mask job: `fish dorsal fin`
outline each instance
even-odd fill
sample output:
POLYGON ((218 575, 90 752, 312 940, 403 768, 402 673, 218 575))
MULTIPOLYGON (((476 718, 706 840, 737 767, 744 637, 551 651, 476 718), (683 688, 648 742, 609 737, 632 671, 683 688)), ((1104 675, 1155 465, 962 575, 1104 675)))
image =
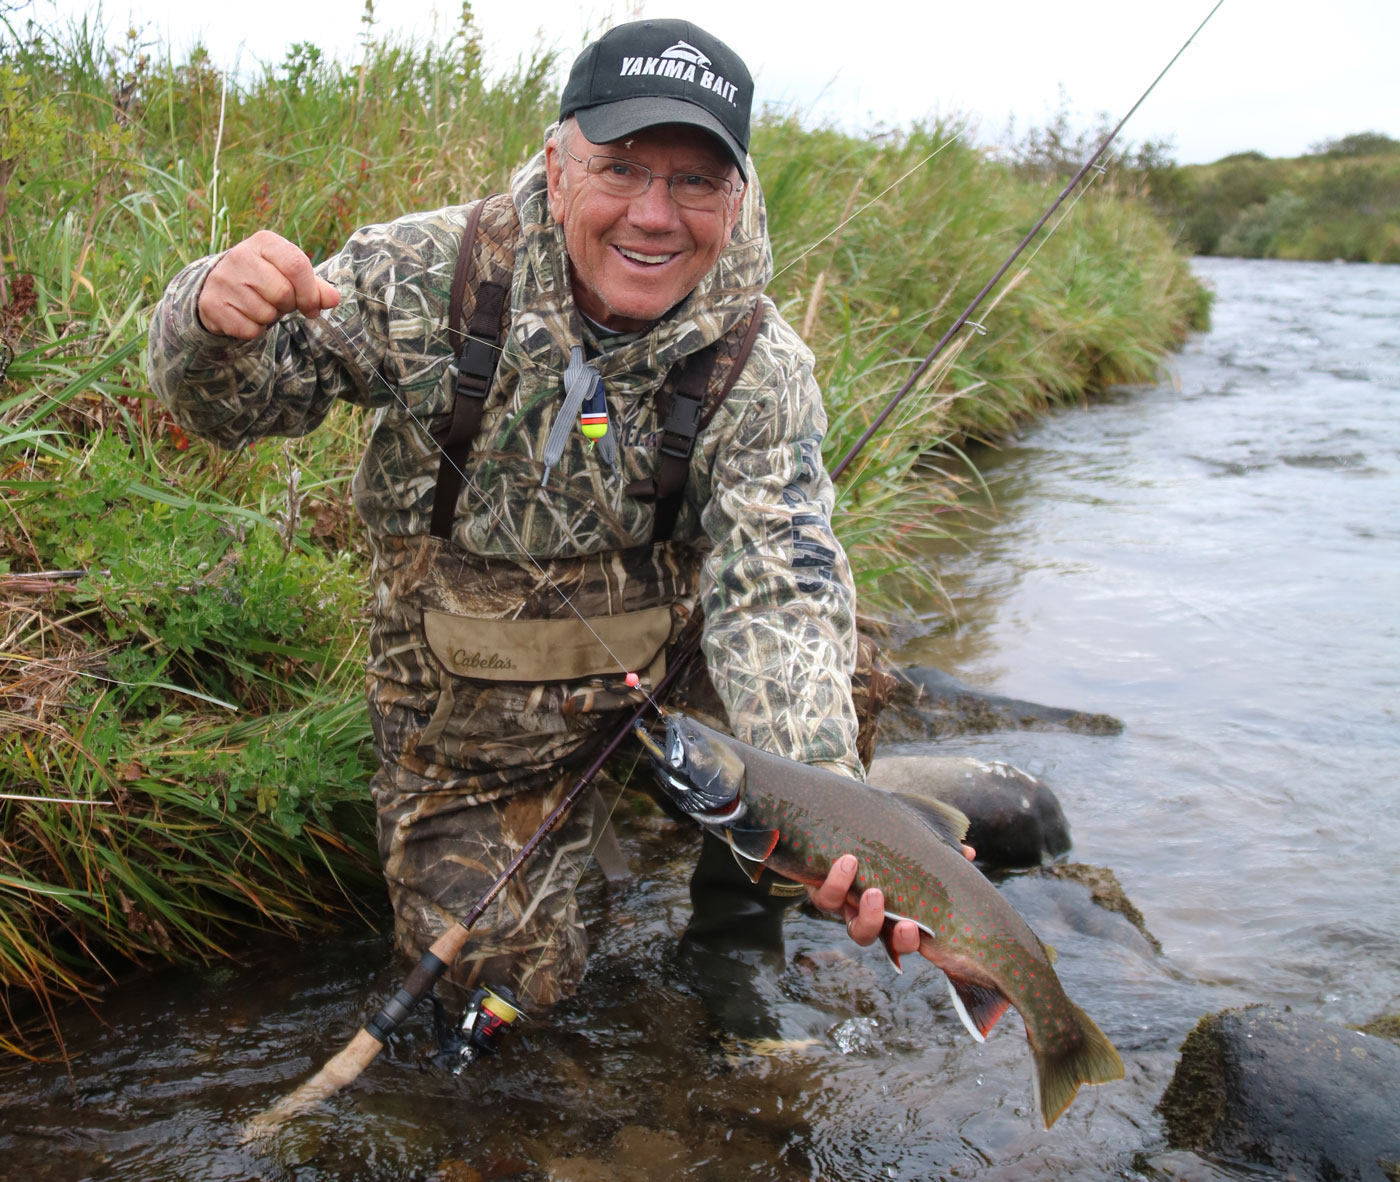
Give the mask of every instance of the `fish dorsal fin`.
POLYGON ((960 846, 967 832, 970 822, 960 810, 932 796, 917 796, 900 792, 892 793, 917 813, 922 820, 940 837, 951 845, 960 846))
POLYGON ((1051 945, 1041 941, 1041 946, 1050 965, 1055 965, 1059 959, 1059 955, 1056 949, 1051 945))
POLYGON ((766 861, 776 847, 780 838, 779 830, 769 829, 745 829, 731 826, 724 829, 723 833, 740 867, 755 883, 759 881, 766 861))

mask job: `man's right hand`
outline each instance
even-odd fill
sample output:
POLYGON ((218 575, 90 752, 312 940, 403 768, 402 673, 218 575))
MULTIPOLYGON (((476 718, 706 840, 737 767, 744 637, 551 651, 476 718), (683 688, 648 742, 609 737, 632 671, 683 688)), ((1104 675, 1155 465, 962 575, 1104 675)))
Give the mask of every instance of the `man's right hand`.
POLYGON ((340 304, 339 290, 315 274, 308 256, 293 243, 271 231, 261 230, 231 248, 208 274, 196 306, 201 323, 209 332, 242 340, 254 340, 283 316, 295 310, 310 318, 340 304))

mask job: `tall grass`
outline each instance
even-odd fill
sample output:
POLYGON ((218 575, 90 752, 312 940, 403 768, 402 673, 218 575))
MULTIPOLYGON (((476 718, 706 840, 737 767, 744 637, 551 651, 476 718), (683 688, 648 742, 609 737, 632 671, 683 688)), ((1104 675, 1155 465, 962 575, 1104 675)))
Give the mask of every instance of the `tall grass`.
MULTIPOLYGON (((0 334, 8 370, 0 389, 0 996, 9 1018, 0 1045, 22 1052, 24 1023, 74 997, 94 998, 122 961, 219 956, 254 931, 321 923, 377 894, 367 782, 372 759, 362 704, 364 540, 348 506, 347 481, 362 442, 363 421, 347 411, 296 444, 272 440, 230 456, 186 438, 151 398, 140 363, 146 317, 166 282, 183 263, 270 225, 324 258, 358 225, 504 188, 553 116, 555 62, 527 57, 510 77, 485 79, 475 29, 466 22, 439 48, 368 37, 359 61, 340 64, 305 44, 250 81, 225 78, 199 50, 178 63, 136 34, 109 44, 98 26, 8 33, 0 53, 0 334)), ((1053 195, 985 159, 947 124, 927 124, 875 142, 765 116, 754 133, 780 275, 770 290, 792 321, 807 324, 830 414, 829 456, 844 452, 1053 195)), ((1184 264, 1133 194, 1105 186, 1089 195, 983 315, 987 331, 962 337, 841 484, 839 521, 869 609, 897 613, 903 596, 928 596, 934 580, 917 556, 961 491, 925 458, 968 436, 995 436, 1038 409, 1123 381, 1145 380, 1205 308, 1184 264)))

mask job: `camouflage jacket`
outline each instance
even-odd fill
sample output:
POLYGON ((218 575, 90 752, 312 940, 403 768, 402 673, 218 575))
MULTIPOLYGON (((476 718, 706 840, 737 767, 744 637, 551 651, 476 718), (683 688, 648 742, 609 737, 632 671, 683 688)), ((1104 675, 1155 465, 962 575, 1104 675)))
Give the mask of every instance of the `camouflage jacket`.
MULTIPOLYGON (((855 658, 854 593, 846 558, 831 528, 833 488, 820 456, 826 423, 810 352, 769 301, 761 332, 730 395, 698 438, 673 540, 657 563, 694 572, 665 582, 668 595, 703 606, 705 660, 736 735, 767 750, 861 776, 849 679, 855 658)), ((544 442, 561 401, 562 375, 572 344, 593 338, 574 307, 562 229, 549 213, 542 151, 513 178, 511 196, 521 225, 513 262, 509 331, 457 508, 452 543, 491 574, 468 594, 476 615, 512 618, 566 614, 562 599, 542 608, 541 563, 551 584, 573 585, 572 567, 602 570, 616 557, 650 545, 653 506, 624 492, 627 483, 654 474, 659 426, 654 395, 674 361, 721 338, 744 318, 772 273, 762 193, 752 181, 732 240, 698 288, 643 335, 593 359, 604 380, 620 471, 614 474, 575 430, 559 464, 542 488, 544 442)), ((298 436, 316 427, 338 399, 374 409, 369 441, 353 485, 356 505, 368 528, 375 559, 375 626, 384 628, 408 553, 427 537, 440 451, 427 432, 449 414, 457 369, 446 326, 454 264, 468 208, 460 205, 362 229, 317 272, 340 289, 341 304, 314 321, 290 314, 253 343, 208 334, 196 316, 197 295, 219 255, 193 262, 172 281, 152 320, 147 358, 152 387, 184 428, 228 449, 271 435, 298 436)))

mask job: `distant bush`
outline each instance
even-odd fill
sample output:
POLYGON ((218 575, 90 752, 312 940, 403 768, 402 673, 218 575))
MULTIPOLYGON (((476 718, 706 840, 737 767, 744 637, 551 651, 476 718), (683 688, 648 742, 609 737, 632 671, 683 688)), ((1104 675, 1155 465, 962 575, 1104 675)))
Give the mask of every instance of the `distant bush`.
POLYGON ((1325 140, 1310 146, 1309 154, 1330 157, 1348 157, 1367 156, 1400 153, 1400 141, 1378 132, 1363 132, 1325 140))
POLYGON ((1210 164, 1176 169, 1170 185, 1150 185, 1149 198, 1174 231, 1197 253, 1263 258, 1318 259, 1382 262, 1400 262, 1400 142, 1372 131, 1328 140, 1313 146, 1309 154, 1295 159, 1271 159, 1256 151, 1237 153, 1210 164))

